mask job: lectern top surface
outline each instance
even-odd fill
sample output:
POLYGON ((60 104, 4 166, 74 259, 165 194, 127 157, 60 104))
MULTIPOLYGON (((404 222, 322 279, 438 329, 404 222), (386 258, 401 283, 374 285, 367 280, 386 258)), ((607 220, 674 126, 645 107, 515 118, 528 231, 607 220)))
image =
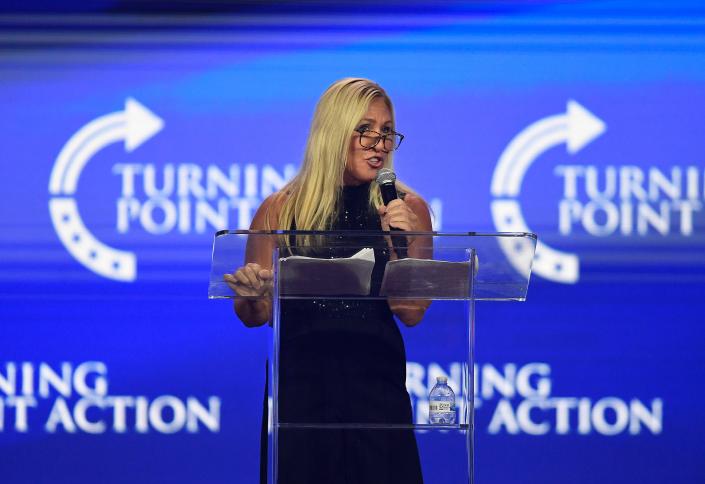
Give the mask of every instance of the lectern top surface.
POLYGON ((398 298, 443 300, 469 299, 501 301, 525 301, 537 240, 536 235, 531 233, 423 232, 404 232, 354 231, 239 231, 221 231, 215 234, 208 297, 213 298, 240 298, 224 280, 224 274, 231 274, 244 265, 255 247, 267 247, 272 254, 271 265, 274 275, 272 293, 281 298, 332 298, 375 299, 398 298), (371 281, 372 269, 381 262, 385 264, 381 281, 371 281), (408 256, 399 259, 397 252, 408 256))

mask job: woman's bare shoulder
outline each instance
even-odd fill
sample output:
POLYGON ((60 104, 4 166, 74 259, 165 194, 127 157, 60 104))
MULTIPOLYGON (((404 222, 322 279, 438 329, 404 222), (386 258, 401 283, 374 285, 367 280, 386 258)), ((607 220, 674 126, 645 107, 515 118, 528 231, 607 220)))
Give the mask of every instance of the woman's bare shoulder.
POLYGON ((418 217, 421 224, 420 230, 431 230, 432 224, 429 205, 420 195, 411 192, 405 193, 404 201, 407 205, 416 215, 418 217))
POLYGON ((279 228, 279 217, 284 203, 290 195, 290 190, 286 187, 268 196, 261 204, 256 212, 251 224, 251 230, 274 230, 279 228))
POLYGON ((416 212, 418 210, 424 211, 422 210, 428 211, 428 203, 419 195, 412 192, 407 192, 404 196, 403 200, 410 208, 416 212))

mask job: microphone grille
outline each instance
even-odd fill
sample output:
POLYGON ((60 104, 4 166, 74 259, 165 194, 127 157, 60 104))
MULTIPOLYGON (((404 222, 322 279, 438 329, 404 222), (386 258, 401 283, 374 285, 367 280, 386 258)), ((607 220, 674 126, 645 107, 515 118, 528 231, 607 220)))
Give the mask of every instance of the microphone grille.
POLYGON ((379 185, 394 183, 396 179, 396 175, 391 169, 387 168, 381 168, 378 172, 376 178, 376 183, 379 185))

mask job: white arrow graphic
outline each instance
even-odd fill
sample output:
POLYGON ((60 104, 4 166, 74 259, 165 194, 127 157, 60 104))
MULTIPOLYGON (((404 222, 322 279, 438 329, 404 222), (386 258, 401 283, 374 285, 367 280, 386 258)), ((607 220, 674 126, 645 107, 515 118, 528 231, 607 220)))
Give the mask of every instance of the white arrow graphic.
POLYGON ((160 131, 164 125, 164 121, 133 98, 127 98, 124 110, 102 116, 88 123, 72 136, 59 153, 51 173, 49 184, 49 191, 53 196, 50 200, 49 205, 52 221, 61 241, 70 253, 87 268, 105 277, 122 281, 133 281, 136 276, 136 259, 134 253, 114 249, 102 243, 93 236, 82 221, 74 197, 80 175, 85 166, 95 154, 105 147, 115 142, 124 141, 125 150, 130 153, 160 131))
MULTIPOLYGON (((509 144, 500 157, 492 178, 491 191, 493 196, 500 199, 492 202, 492 213, 495 226, 499 231, 528 232, 530 231, 522 215, 519 203, 515 198, 519 196, 524 175, 532 163, 543 153, 554 146, 564 143, 569 154, 574 154, 606 131, 606 124, 574 100, 568 100, 566 114, 550 116, 535 122, 520 132, 509 144)), ((575 254, 558 251, 538 241, 533 262, 534 272, 541 276, 558 282, 575 283, 579 277, 579 260, 575 254)), ((529 251, 515 245, 509 241, 502 241, 503 249, 516 268, 529 267, 526 258, 532 256, 529 251)))

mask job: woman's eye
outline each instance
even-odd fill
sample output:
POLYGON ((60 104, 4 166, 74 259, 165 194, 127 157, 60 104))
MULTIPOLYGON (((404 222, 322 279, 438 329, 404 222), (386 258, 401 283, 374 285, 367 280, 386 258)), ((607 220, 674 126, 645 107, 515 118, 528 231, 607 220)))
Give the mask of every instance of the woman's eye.
POLYGON ((386 126, 382 128, 382 133, 388 133, 392 132, 392 131, 391 127, 387 126, 386 126))
POLYGON ((370 130, 370 125, 368 124, 364 124, 360 126, 359 126, 357 130, 362 132, 370 130))

